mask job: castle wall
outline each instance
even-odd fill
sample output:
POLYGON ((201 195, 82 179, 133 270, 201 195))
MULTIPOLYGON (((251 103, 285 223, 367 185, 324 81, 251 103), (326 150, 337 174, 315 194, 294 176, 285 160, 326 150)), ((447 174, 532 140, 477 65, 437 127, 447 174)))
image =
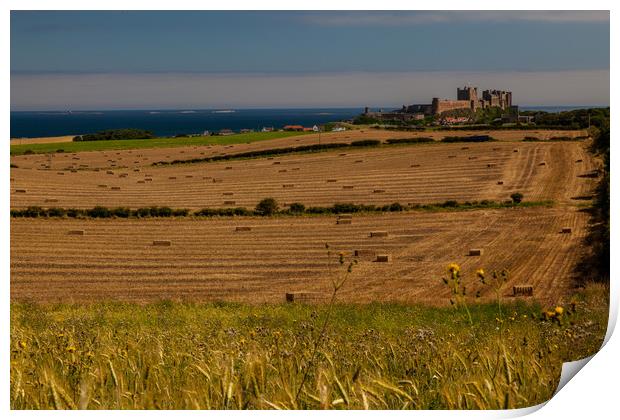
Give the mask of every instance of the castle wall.
POLYGON ((472 109, 472 101, 468 100, 448 100, 436 98, 433 98, 432 106, 433 114, 437 115, 447 111, 458 109, 472 109))
POLYGON ((489 90, 481 91, 482 95, 478 96, 478 87, 466 86, 462 88, 457 88, 457 100, 453 100, 433 98, 432 104, 416 104, 405 106, 404 104, 401 109, 388 112, 372 112, 366 107, 364 114, 371 117, 389 120, 402 120, 404 121, 423 118, 424 115, 437 115, 449 111, 463 109, 468 109, 472 111, 476 111, 480 108, 498 107, 502 109, 509 109, 512 105, 512 92, 499 90, 489 90))

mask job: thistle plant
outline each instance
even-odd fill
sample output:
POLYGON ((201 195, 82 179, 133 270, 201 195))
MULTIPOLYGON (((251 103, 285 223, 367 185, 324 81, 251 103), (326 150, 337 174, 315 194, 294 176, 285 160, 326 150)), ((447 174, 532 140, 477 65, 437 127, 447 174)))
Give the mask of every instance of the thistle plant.
POLYGON ((447 276, 442 278, 443 282, 450 287, 452 295, 450 302, 455 308, 459 309, 463 308, 467 316, 471 327, 473 328, 473 321, 465 298, 466 294, 466 288, 463 283, 460 266, 455 263, 450 263, 447 267, 447 276))

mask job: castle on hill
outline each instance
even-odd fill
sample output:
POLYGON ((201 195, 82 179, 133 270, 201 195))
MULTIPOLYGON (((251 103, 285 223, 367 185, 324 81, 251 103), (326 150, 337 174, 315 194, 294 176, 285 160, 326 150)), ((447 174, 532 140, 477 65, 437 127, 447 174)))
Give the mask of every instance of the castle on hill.
POLYGON ((462 88, 457 88, 457 100, 433 98, 431 104, 416 104, 405 106, 397 110, 386 112, 381 111, 377 112, 371 112, 367 106, 363 115, 374 118, 410 120, 422 119, 426 116, 432 116, 439 115, 445 112, 462 109, 469 110, 474 112, 479 109, 497 107, 503 110, 507 110, 512 108, 512 92, 501 90, 484 90, 479 98, 477 87, 466 86, 462 88))

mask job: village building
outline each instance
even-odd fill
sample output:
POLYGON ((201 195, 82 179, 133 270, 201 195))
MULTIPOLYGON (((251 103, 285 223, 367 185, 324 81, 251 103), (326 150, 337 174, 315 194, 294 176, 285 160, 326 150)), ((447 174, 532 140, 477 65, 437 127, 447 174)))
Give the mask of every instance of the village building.
POLYGON ((286 131, 304 131, 304 127, 301 125, 286 125, 282 128, 286 131))

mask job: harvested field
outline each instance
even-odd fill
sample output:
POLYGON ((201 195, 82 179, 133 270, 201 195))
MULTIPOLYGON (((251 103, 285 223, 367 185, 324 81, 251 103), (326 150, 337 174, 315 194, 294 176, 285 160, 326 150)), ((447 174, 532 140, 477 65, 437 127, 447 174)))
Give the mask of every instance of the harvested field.
MULTIPOLYGON (((79 156, 81 161, 88 164, 90 168, 106 168, 114 164, 126 166, 140 165, 145 166, 154 162, 181 159, 201 158, 218 155, 270 149, 293 146, 311 145, 319 143, 318 134, 304 134, 288 137, 234 144, 183 145, 182 140, 177 140, 166 148, 149 148, 148 143, 139 143, 146 148, 134 149, 129 148, 120 151, 110 150, 55 153, 62 145, 50 145, 48 154, 11 156, 11 162, 23 166, 36 166, 32 162, 43 163, 51 162, 53 169, 63 169, 74 164, 73 157, 79 156)), ((519 141, 528 135, 534 135, 542 140, 560 136, 576 137, 586 135, 586 130, 559 131, 555 130, 538 130, 532 131, 506 130, 482 132, 468 131, 444 131, 415 133, 404 131, 394 131, 363 129, 332 133, 321 133, 321 143, 348 143, 359 140, 374 139, 384 141, 390 139, 421 137, 430 137, 436 140, 440 140, 447 136, 468 136, 478 134, 489 135, 500 141, 519 141)), ((120 141, 121 146, 125 145, 127 141, 120 141)), ((12 145, 19 144, 12 141, 12 145)))
MULTIPOLYGON (((149 167, 146 174, 125 170, 122 177, 115 176, 115 191, 98 187, 112 176, 103 171, 79 170, 59 174, 56 170, 39 170, 34 167, 45 157, 34 155, 20 157, 19 168, 11 168, 11 207, 43 206, 52 191, 59 207, 91 208, 97 205, 139 207, 156 205, 193 209, 222 206, 221 198, 225 192, 234 192, 236 206, 252 208, 262 199, 270 196, 282 203, 300 202, 308 206, 328 206, 338 202, 352 202, 368 204, 413 203, 425 204, 453 200, 507 200, 513 192, 520 191, 528 201, 551 200, 570 203, 572 197, 586 195, 598 179, 578 176, 595 170, 596 166, 586 149, 587 143, 563 141, 539 143, 533 142, 520 143, 519 153, 513 153, 514 143, 510 142, 472 144, 465 151, 460 144, 433 144, 352 150, 343 157, 336 151, 278 157, 279 166, 267 158, 235 161, 234 170, 225 170, 231 164, 224 162, 158 167, 149 167), (457 157, 448 160, 449 154, 457 157), (546 166, 538 165, 545 160, 546 166), (26 194, 15 191, 26 190, 26 194)), ((132 159, 135 151, 123 151, 124 159, 132 159)), ((82 152, 83 160, 91 159, 82 152)), ((142 155, 151 151, 141 150, 142 155)))
POLYGON ((569 207, 432 213, 403 213, 356 217, 353 225, 337 225, 333 217, 173 219, 110 219, 106 220, 42 219, 12 219, 11 224, 11 299, 47 302, 88 302, 110 299, 143 302, 165 299, 201 301, 283 302, 286 292, 301 291, 326 295, 330 289, 324 243, 330 243, 335 264, 338 250, 349 256, 357 251, 360 261, 340 295, 341 300, 352 302, 392 301, 446 304, 450 293, 440 279, 447 264, 454 261, 462 265, 470 293, 481 291, 483 300, 494 296, 493 290, 473 279, 473 271, 483 266, 487 271, 505 268, 510 270, 511 278, 504 291, 506 299, 511 299, 514 285, 532 284, 534 299, 553 303, 570 289, 573 278, 572 270, 581 253, 581 242, 586 234, 587 214, 569 207), (389 255, 392 262, 385 264, 374 262, 376 255, 389 255), (371 237, 368 232, 388 231, 389 237, 371 237), (484 249, 482 256, 468 256, 469 249, 484 249), (152 246, 164 238, 171 246, 152 246), (66 235, 70 231, 85 230, 85 235, 66 235), (570 235, 560 233, 568 225, 572 231, 570 235), (239 231, 241 226, 251 226, 251 230, 239 231))
POLYGON ((11 138, 10 141, 11 145, 18 145, 39 144, 62 143, 72 142, 75 135, 69 135, 67 136, 44 137, 32 138, 11 138))

